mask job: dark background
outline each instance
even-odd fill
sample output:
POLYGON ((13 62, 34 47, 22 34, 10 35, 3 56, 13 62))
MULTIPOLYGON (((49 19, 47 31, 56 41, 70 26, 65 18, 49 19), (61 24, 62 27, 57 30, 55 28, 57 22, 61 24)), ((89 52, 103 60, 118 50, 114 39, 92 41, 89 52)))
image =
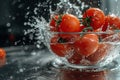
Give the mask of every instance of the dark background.
MULTIPOLYGON (((35 37, 35 33, 31 33, 31 34, 24 35, 24 30, 32 29, 31 28, 30 26, 26 26, 23 24, 29 20, 25 18, 25 15, 28 11, 30 12, 29 17, 33 16, 34 14, 34 12, 33 12, 35 7, 36 7, 38 3, 44 4, 44 6, 39 7, 38 15, 34 15, 36 16, 43 16, 47 21, 48 19, 50 15, 49 16, 49 11, 50 5, 52 5, 52 9, 55 10, 56 8, 56 4, 60 1, 58 0, 0 0, 0 47, 19 46, 17 45, 31 45, 35 44, 36 40, 34 38, 32 39, 28 38, 31 36, 29 35, 33 35, 33 37, 35 37), (48 9, 45 11, 43 10, 48 9), (29 6, 29 10, 28 9, 29 6)), ((84 1, 86 5, 87 4, 93 7, 100 7, 101 3, 100 0, 82 0, 80 1, 84 1)), ((77 1, 75 0, 69 0, 73 3, 77 1)))

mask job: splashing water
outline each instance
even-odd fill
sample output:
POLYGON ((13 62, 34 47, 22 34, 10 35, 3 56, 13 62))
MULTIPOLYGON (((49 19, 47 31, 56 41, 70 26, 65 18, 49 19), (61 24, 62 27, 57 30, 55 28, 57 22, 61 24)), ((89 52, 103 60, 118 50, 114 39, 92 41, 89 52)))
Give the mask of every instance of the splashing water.
MULTIPOLYGON (((28 25, 31 27, 32 27, 32 29, 28 29, 28 30, 23 32, 25 32, 25 35, 31 33, 31 32, 34 33, 37 28, 38 32, 37 34, 36 32, 37 45, 41 44, 41 42, 45 42, 45 36, 44 31, 47 31, 48 29, 50 19, 52 15, 56 14, 60 14, 69 13, 75 15, 79 18, 82 16, 82 12, 84 9, 90 7, 84 3, 79 0, 76 1, 78 2, 72 3, 68 0, 61 0, 58 4, 57 2, 57 7, 55 11, 52 10, 52 6, 50 4, 49 14, 50 12, 50 17, 47 21, 43 16, 39 16, 38 17, 39 13, 38 11, 41 6, 44 6, 44 4, 39 3, 35 9, 34 7, 34 15, 32 17, 28 18, 29 13, 29 11, 26 13, 25 17, 29 19, 27 20, 29 21, 24 23, 25 26, 28 25), (36 16, 37 14, 37 18, 36 16)), ((45 43, 44 43, 45 45, 47 44, 45 43)), ((29 7, 27 8, 29 9, 29 7)))

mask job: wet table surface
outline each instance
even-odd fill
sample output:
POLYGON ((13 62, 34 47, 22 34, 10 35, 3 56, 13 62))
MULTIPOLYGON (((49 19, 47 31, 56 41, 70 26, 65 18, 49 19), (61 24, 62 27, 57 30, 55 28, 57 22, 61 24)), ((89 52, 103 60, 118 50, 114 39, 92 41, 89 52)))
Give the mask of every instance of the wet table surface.
MULTIPOLYGON (((6 64, 4 66, 0 67, 0 80, 55 80, 56 76, 58 72, 50 63, 54 58, 54 56, 47 50, 49 49, 35 49, 31 46, 32 47, 13 47, 5 48, 5 49, 7 52, 6 60, 6 64)), ((110 76, 109 80, 120 80, 120 70, 119 68, 115 70, 110 72, 109 76, 110 76)))

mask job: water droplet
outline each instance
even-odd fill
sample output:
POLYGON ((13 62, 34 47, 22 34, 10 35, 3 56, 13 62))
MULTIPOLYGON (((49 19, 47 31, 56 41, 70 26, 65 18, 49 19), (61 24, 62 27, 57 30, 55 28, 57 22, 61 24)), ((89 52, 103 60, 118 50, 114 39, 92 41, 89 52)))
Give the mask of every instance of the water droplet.
POLYGON ((12 32, 12 31, 11 27, 9 30, 8 28, 8 32, 12 32))
POLYGON ((32 56, 36 55, 36 52, 32 52, 31 55, 34 55, 32 56))
POLYGON ((10 25, 12 24, 8 22, 6 25, 8 27, 12 26, 10 25))
POLYGON ((117 2, 118 2, 118 0, 114 0, 117 2))
POLYGON ((19 69, 19 72, 23 72, 24 71, 21 67, 21 69, 19 69))

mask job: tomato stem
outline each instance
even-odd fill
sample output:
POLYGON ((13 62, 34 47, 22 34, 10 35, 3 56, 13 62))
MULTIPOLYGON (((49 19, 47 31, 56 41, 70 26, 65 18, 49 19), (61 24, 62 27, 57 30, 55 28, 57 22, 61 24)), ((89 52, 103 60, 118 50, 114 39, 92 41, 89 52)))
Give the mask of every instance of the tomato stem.
POLYGON ((59 14, 58 19, 56 22, 58 26, 61 22, 62 20, 62 15, 60 15, 59 14))
POLYGON ((58 19, 57 20, 54 16, 53 19, 54 19, 57 30, 58 32, 58 28, 62 20, 62 16, 64 15, 58 15, 58 19))

